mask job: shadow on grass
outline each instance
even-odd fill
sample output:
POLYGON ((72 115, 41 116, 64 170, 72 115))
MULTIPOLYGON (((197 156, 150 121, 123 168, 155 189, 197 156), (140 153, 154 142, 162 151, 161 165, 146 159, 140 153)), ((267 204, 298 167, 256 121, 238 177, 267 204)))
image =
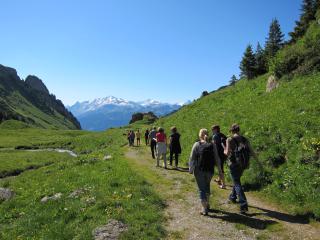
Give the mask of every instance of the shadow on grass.
POLYGON ((287 222, 291 223, 308 224, 309 224, 309 216, 307 215, 297 215, 297 216, 279 212, 258 207, 254 206, 249 206, 252 208, 262 211, 262 213, 256 213, 250 214, 251 216, 264 215, 274 219, 276 219, 287 222))
POLYGON ((245 225, 251 228, 262 230, 267 228, 270 225, 277 224, 278 222, 273 220, 269 220, 254 218, 249 215, 245 215, 234 213, 228 212, 221 210, 210 210, 208 217, 212 218, 216 218, 232 223, 236 223, 245 225))
POLYGON ((189 168, 186 168, 179 167, 175 168, 167 168, 167 170, 174 171, 185 172, 189 172, 189 168))

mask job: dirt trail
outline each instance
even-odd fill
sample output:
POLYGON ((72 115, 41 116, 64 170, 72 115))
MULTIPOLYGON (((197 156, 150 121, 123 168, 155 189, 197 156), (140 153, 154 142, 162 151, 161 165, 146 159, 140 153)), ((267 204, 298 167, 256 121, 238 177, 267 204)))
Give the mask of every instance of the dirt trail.
POLYGON ((155 162, 145 148, 136 147, 126 149, 126 157, 134 168, 143 174, 166 202, 165 214, 167 219, 166 228, 168 232, 168 239, 188 239, 192 240, 231 239, 238 239, 236 240, 248 239, 320 239, 320 229, 318 223, 311 225, 301 219, 285 213, 273 206, 258 199, 251 194, 246 192, 249 204, 249 213, 247 216, 239 214, 239 206, 227 203, 226 199, 230 191, 230 187, 226 190, 221 190, 213 183, 210 204, 213 211, 209 213, 209 217, 199 216, 200 206, 197 193, 196 185, 193 177, 184 169, 179 168, 178 170, 159 168, 155 167, 155 162))

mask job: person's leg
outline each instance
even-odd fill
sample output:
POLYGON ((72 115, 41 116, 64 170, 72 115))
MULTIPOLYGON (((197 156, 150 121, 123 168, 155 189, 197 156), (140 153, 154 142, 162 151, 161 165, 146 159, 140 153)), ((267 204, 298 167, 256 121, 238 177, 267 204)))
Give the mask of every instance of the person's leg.
POLYGON ((234 196, 238 196, 239 198, 240 208, 241 212, 242 210, 247 211, 248 209, 248 205, 246 197, 244 192, 242 188, 240 179, 242 174, 241 170, 239 166, 234 166, 236 167, 230 168, 231 172, 231 174, 234 186, 233 189, 233 193, 232 191, 233 196, 230 195, 230 200, 234 199, 234 196))
POLYGON ((152 158, 155 159, 155 143, 152 139, 151 141, 150 148, 151 148, 152 158))
POLYGON ((167 164, 166 153, 163 153, 163 158, 165 170, 167 168, 167 164))
POLYGON ((224 174, 224 163, 225 161, 221 159, 221 163, 220 161, 221 165, 222 175, 223 176, 219 177, 221 183, 220 188, 225 189, 226 189, 225 179, 224 174))
POLYGON ((207 186, 206 185, 206 178, 203 172, 197 169, 195 169, 194 174, 198 188, 199 192, 199 195, 201 203, 203 209, 201 213, 201 214, 206 215, 208 214, 208 204, 206 191, 207 186))
POLYGON ((210 197, 211 193, 210 189, 210 185, 213 175, 213 173, 209 172, 204 173, 206 174, 205 177, 206 177, 205 182, 206 180, 206 191, 207 207, 209 211, 210 208, 210 197))
POLYGON ((170 160, 169 165, 172 166, 173 158, 173 153, 170 149, 170 160))
POLYGON ((157 167, 161 166, 160 165, 160 155, 158 151, 159 147, 158 145, 156 148, 156 153, 157 151, 156 155, 157 161, 157 167))
POLYGON ((178 167, 178 162, 179 154, 177 153, 175 153, 175 167, 178 167))

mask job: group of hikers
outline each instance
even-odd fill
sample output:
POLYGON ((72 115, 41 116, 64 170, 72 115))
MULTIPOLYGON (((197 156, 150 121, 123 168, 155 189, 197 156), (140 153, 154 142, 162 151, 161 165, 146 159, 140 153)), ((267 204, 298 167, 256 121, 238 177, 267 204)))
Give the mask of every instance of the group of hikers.
MULTIPOLYGON (((210 183, 213 177, 215 165, 218 170, 218 178, 215 180, 221 189, 226 189, 224 166, 227 162, 233 183, 232 191, 229 197, 229 201, 233 203, 239 203, 241 213, 246 213, 248 210, 248 205, 246 197, 241 184, 241 177, 245 169, 249 168, 249 161, 250 157, 255 155, 250 143, 244 136, 240 135, 240 128, 238 124, 233 124, 230 129, 230 137, 227 138, 225 134, 221 133, 219 124, 211 126, 212 136, 209 137, 209 133, 207 129, 200 129, 198 139, 194 144, 191 151, 189 161, 189 173, 193 174, 195 178, 198 187, 202 208, 201 215, 208 215, 210 208, 209 202, 210 192, 210 183)), ((169 145, 170 156, 169 163, 172 167, 174 157, 174 169, 178 169, 179 158, 179 154, 181 154, 180 135, 177 130, 177 127, 173 126, 170 130, 169 143, 163 127, 158 128, 154 127, 150 130, 146 128, 145 135, 145 144, 150 145, 152 158, 157 160, 155 165, 160 168, 160 159, 163 159, 163 167, 167 170, 167 145, 169 145)), ((140 145, 140 138, 141 134, 138 129, 137 132, 131 131, 128 134, 129 145, 133 147, 135 136, 137 139, 137 146, 140 145)))

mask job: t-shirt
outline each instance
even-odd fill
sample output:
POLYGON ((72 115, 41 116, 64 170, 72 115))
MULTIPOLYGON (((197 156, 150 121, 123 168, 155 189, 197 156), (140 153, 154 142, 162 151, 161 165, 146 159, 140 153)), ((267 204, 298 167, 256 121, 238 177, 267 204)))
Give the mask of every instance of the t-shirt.
POLYGON ((160 133, 160 132, 156 134, 157 143, 158 142, 165 142, 166 138, 166 135, 164 133, 160 133))
POLYGON ((156 134, 157 134, 156 130, 152 130, 149 134, 149 138, 152 140, 156 138, 156 134))
POLYGON ((220 133, 217 133, 213 135, 213 139, 216 145, 218 151, 219 157, 222 159, 220 160, 224 160, 227 157, 224 154, 224 149, 226 142, 226 136, 223 134, 219 132, 220 133))
POLYGON ((141 137, 141 133, 140 132, 136 132, 136 137, 139 138, 141 137))

